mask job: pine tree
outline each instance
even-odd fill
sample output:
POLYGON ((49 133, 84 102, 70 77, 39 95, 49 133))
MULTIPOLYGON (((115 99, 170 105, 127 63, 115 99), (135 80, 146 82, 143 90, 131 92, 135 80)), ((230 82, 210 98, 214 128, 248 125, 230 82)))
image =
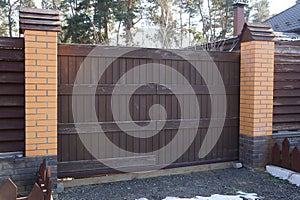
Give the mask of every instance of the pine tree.
POLYGON ((3 32, 8 32, 7 36, 8 34, 11 38, 13 35, 14 30, 18 30, 16 28, 16 23, 15 18, 17 18, 18 8, 21 7, 35 7, 34 1, 32 0, 0 0, 0 8, 2 12, 1 14, 4 19, 2 22, 1 26, 2 28, 2 35, 7 35, 3 32), (7 29, 3 29, 6 25, 7 29))
POLYGON ((262 22, 264 21, 270 17, 269 5, 269 1, 267 0, 258 0, 253 4, 253 8, 254 14, 252 15, 253 21, 254 22, 262 22))

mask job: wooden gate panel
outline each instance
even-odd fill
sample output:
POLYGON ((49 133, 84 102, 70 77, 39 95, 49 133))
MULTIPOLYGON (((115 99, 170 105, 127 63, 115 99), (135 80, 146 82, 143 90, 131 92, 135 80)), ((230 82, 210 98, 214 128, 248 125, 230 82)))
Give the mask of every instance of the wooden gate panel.
MULTIPOLYGON (((121 58, 114 62, 104 75, 104 78, 99 81, 95 97, 95 109, 102 127, 106 133, 97 131, 97 122, 87 121, 93 108, 89 107, 85 109, 79 108, 78 112, 82 113, 80 123, 76 126, 85 131, 86 143, 92 147, 94 157, 102 155, 101 159, 116 159, 121 158, 128 159, 129 164, 133 158, 129 158, 126 153, 119 151, 113 151, 108 144, 100 140, 100 135, 105 134, 116 145, 129 151, 142 152, 149 152, 154 151, 168 144, 176 135, 180 116, 182 115, 179 103, 174 95, 162 85, 146 84, 140 84, 148 77, 155 77, 163 83, 168 84, 173 83, 172 90, 179 91, 184 100, 190 105, 196 104, 184 92, 186 87, 182 78, 178 76, 172 76, 164 71, 159 72, 151 66, 152 62, 168 65, 177 70, 190 82, 196 93, 201 109, 199 126, 183 129, 185 137, 181 138, 181 142, 173 150, 182 152, 184 143, 190 136, 193 128, 198 130, 196 138, 190 147, 172 166, 184 166, 196 164, 226 161, 238 159, 238 134, 239 128, 238 124, 239 112, 239 53, 210 53, 215 62, 204 57, 201 52, 187 51, 181 52, 193 58, 189 63, 177 56, 171 55, 165 55, 158 50, 145 49, 121 58), (140 125, 147 124, 150 119, 148 112, 150 107, 154 104, 161 104, 167 111, 168 120, 164 129, 157 135, 149 139, 133 139, 128 135, 121 132, 114 121, 110 108, 111 94, 115 83, 123 73, 129 70, 132 65, 150 64, 145 71, 136 70, 134 76, 122 81, 121 92, 118 102, 114 102, 114 107, 121 111, 117 114, 123 120, 117 123, 124 123, 129 127, 134 123, 140 125), (223 78, 227 95, 228 109, 224 128, 220 139, 209 155, 203 159, 198 159, 198 153, 206 134, 210 120, 211 112, 210 97, 206 84, 217 87, 221 84, 212 70, 214 63, 217 65, 223 78), (203 66, 201 70, 210 74, 207 83, 191 68, 191 64, 199 64, 203 66), (129 111, 133 121, 126 117, 121 108, 125 106, 125 99, 130 100, 129 111), (131 84, 138 84, 142 86, 132 96, 128 95, 132 88, 131 84), (104 152, 99 152, 100 146, 106 147, 104 152)), ((74 86, 80 89, 80 98, 85 101, 92 94, 88 85, 73 85, 78 70, 84 59, 94 47, 79 45, 61 45, 59 47, 59 99, 59 123, 58 134, 59 150, 58 154, 59 164, 58 172, 60 177, 72 175, 84 176, 102 173, 114 173, 112 169, 94 163, 95 158, 86 150, 77 133, 72 116, 72 91, 74 86), (90 166, 90 169, 82 170, 79 165, 90 166)), ((122 50, 114 47, 104 47, 103 55, 95 55, 84 63, 85 67, 90 67, 89 63, 95 63, 102 66, 116 59, 116 52, 122 50)), ((83 74, 79 79, 86 80, 87 83, 94 78, 93 74, 98 73, 98 69, 91 69, 92 73, 83 74)), ((181 110, 190 114, 191 119, 196 116, 193 106, 187 106, 181 110)), ((157 158, 157 163, 163 164, 170 155, 166 152, 157 158)), ((138 133, 144 136, 151 136, 154 130, 150 128, 138 133)), ((152 159, 148 157, 144 159, 151 164, 152 159)), ((218 127, 214 127, 214 133, 218 127)))

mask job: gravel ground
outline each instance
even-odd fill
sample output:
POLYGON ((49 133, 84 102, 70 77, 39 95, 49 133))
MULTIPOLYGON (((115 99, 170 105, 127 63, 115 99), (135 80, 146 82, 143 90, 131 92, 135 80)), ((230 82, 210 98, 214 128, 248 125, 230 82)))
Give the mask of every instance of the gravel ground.
POLYGON ((183 197, 188 197, 190 198, 198 195, 205 196, 209 196, 213 194, 234 195, 239 191, 250 193, 256 193, 265 200, 300 200, 300 189, 286 182, 272 177, 263 171, 253 170, 244 168, 240 169, 230 169, 201 172, 180 175, 176 175, 153 178, 146 179, 95 185, 70 188, 67 188, 64 193, 60 194, 58 200, 133 200, 144 197, 150 200, 160 200, 168 196, 183 197))

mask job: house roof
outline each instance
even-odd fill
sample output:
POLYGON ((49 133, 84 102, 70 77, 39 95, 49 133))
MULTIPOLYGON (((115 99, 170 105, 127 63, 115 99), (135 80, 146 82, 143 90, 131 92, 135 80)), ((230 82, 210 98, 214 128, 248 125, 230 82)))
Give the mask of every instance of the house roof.
POLYGON ((274 31, 277 32, 299 32, 300 30, 300 1, 297 1, 296 5, 295 5, 284 11, 274 16, 263 22, 263 23, 270 24, 271 24, 274 31))

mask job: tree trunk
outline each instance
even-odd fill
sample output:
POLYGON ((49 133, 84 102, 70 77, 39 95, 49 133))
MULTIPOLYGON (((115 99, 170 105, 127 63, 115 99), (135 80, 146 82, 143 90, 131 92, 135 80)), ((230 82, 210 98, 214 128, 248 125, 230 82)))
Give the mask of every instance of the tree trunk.
POLYGON ((212 20, 211 9, 210 0, 207 0, 208 6, 209 20, 210 34, 211 34, 210 41, 213 41, 214 40, 213 33, 213 29, 212 25, 213 21, 212 20))
POLYGON ((13 26, 12 17, 11 18, 12 14, 12 7, 11 2, 12 1, 8 0, 8 4, 9 8, 8 13, 8 18, 9 32, 9 36, 12 37, 12 31, 13 27, 11 26, 13 26))
POLYGON ((126 8, 127 6, 127 16, 125 22, 126 22, 125 26, 125 30, 126 34, 125 39, 126 46, 129 46, 132 40, 131 29, 133 26, 133 20, 131 16, 132 2, 132 0, 128 0, 127 3, 126 8))
POLYGON ((120 33, 121 23, 123 22, 119 21, 117 32, 117 46, 119 46, 119 41, 120 33))

